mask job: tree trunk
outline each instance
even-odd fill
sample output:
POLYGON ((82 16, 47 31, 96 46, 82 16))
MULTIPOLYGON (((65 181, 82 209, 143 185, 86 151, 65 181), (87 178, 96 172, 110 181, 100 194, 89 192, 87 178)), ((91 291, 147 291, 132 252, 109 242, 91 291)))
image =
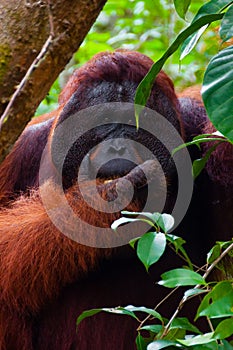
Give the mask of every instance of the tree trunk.
POLYGON ((4 158, 34 113, 41 100, 45 97, 52 84, 82 42, 103 6, 107 0, 49 0, 45 1, 25 0, 0 0, 0 112, 2 124, 0 143, 0 162, 4 158))

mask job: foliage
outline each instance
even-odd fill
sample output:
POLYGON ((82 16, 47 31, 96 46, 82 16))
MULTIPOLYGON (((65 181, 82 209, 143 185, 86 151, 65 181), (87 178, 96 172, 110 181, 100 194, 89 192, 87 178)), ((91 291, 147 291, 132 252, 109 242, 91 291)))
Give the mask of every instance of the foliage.
MULTIPOLYGON (((132 317, 138 321, 137 336, 136 342, 138 350, 157 350, 165 348, 173 349, 177 348, 182 349, 208 349, 212 350, 223 349, 233 349, 233 344, 227 339, 233 335, 233 288, 232 281, 206 281, 210 273, 226 255, 231 254, 233 247, 233 241, 225 242, 224 243, 218 242, 215 247, 211 249, 207 256, 207 262, 201 275, 199 271, 194 271, 194 266, 188 256, 183 246, 185 242, 182 238, 176 236, 168 233, 174 224, 174 220, 169 214, 149 213, 123 212, 123 217, 113 223, 112 228, 115 230, 121 225, 128 222, 139 221, 147 222, 151 227, 151 231, 131 242, 131 246, 135 248, 139 259, 141 260, 147 270, 160 259, 164 252, 167 245, 173 248, 183 259, 188 266, 171 270, 166 272, 161 275, 161 280, 157 283, 163 286, 175 290, 179 287, 188 287, 169 321, 165 319, 157 310, 158 305, 154 309, 129 305, 125 307, 107 308, 102 308, 85 311, 79 317, 77 321, 77 326, 84 319, 95 315, 100 312, 112 313, 132 317), (212 330, 208 333, 203 333, 185 317, 177 317, 183 306, 191 299, 201 294, 205 294, 197 310, 195 320, 201 317, 207 317, 212 330), (137 314, 138 312, 147 314, 144 319, 140 320, 137 314), (148 336, 144 337, 147 330, 148 336)), ((168 296, 158 304, 163 302, 169 302, 168 296)))
MULTIPOLYGON (((131 246, 136 249, 137 255, 147 270, 161 258, 167 246, 176 251, 186 263, 185 267, 165 272, 158 283, 163 286, 175 290, 181 286, 188 287, 169 321, 157 312, 157 306, 153 309, 129 305, 125 307, 103 308, 86 311, 77 319, 77 325, 85 318, 103 311, 132 317, 138 320, 138 335, 136 340, 137 350, 177 349, 191 349, 206 350, 233 349, 233 344, 230 340, 233 335, 233 285, 231 280, 224 280, 220 282, 208 280, 211 270, 219 268, 220 263, 225 256, 232 254, 233 248, 233 241, 225 242, 217 242, 208 254, 206 264, 202 269, 203 273, 193 265, 184 247, 184 240, 167 232, 172 228, 173 220, 169 214, 149 213, 133 213, 123 212, 124 217, 115 222, 111 228, 116 229, 119 225, 136 220, 140 220, 148 222, 152 229, 143 236, 130 242, 131 246), (186 318, 178 316, 183 306, 191 299, 201 294, 205 295, 197 310, 195 320, 206 316, 210 325, 210 332, 204 334, 186 318), (143 320, 138 319, 138 312, 147 314, 143 320), (144 331, 149 332, 146 338, 144 331)), ((157 57, 155 63, 148 74, 139 86, 135 100, 136 104, 145 105, 150 92, 151 86, 157 74, 171 55, 176 58, 180 47, 180 57, 184 61, 191 57, 197 58, 194 48, 198 52, 200 47, 199 40, 208 27, 213 23, 219 27, 219 35, 222 41, 220 52, 214 51, 204 75, 202 94, 207 112, 211 120, 219 132, 214 135, 200 135, 187 145, 195 144, 199 147, 202 142, 216 142, 209 150, 204 158, 195 161, 193 167, 194 176, 198 175, 204 166, 211 152, 222 142, 233 142, 232 104, 233 76, 233 70, 232 63, 233 51, 231 43, 225 43, 232 39, 233 27, 233 2, 225 0, 211 0, 206 3, 195 2, 197 12, 190 25, 184 28, 179 20, 173 28, 179 27, 176 39, 170 44, 171 35, 166 37, 167 49, 162 46, 163 40, 159 27, 150 22, 150 29, 155 27, 157 31, 152 32, 159 43, 154 44, 153 40, 141 41, 137 39, 138 32, 130 30, 130 20, 128 24, 129 31, 121 32, 122 36, 115 37, 115 44, 119 40, 135 49, 134 40, 138 43, 138 49, 150 55, 149 50, 156 52, 157 57), (126 35, 130 33, 135 36, 126 35)), ((188 8, 194 9, 194 1, 187 0, 179 1, 174 0, 174 7, 182 19, 189 17, 188 8)), ((160 16, 174 24, 169 16, 168 3, 161 0, 158 4, 160 16)), ((143 7, 145 30, 148 34, 146 26, 152 18, 147 14, 146 7, 152 5, 151 1, 146 2, 140 1, 137 8, 143 7)), ((212 48, 209 41, 206 45, 208 59, 212 48)), ((126 11, 135 11, 136 7, 132 9, 129 0, 126 11)), ((218 42, 218 34, 214 33, 215 43, 218 42)), ((154 8, 150 12, 156 17, 154 8)), ((173 151, 177 152, 183 145, 173 151)), ((140 24, 140 18, 136 18, 140 24)), ((172 37, 176 36, 172 31, 172 37)), ((159 303, 166 301, 168 297, 159 303)), ((120 5, 124 1, 119 1, 120 5)), ((116 12, 121 9, 121 5, 116 12)))
MULTIPOLYGON (((222 50, 211 59, 205 73, 203 83, 202 94, 207 113, 213 124, 220 133, 220 137, 213 139, 211 134, 204 138, 202 136, 197 138, 187 145, 194 144, 198 145, 202 142, 217 141, 208 151, 204 158, 195 160, 193 167, 193 173, 194 177, 198 176, 205 165, 211 154, 221 142, 226 141, 233 142, 232 103, 233 75, 232 61, 233 53, 233 46, 229 46, 222 50)), ((190 53, 197 44, 199 39, 209 24, 216 21, 221 20, 220 33, 223 42, 231 39, 232 35, 233 6, 233 2, 228 0, 211 0, 200 8, 189 26, 181 32, 161 57, 161 58, 154 63, 148 73, 139 85, 136 92, 135 101, 136 106, 141 105, 145 105, 148 99, 154 81, 157 75, 169 57, 177 51, 180 46, 182 46, 181 53, 181 59, 190 53)), ((182 12, 182 17, 184 17, 191 1, 183 1, 183 7, 179 7, 179 12, 182 12)), ((136 117, 137 125, 139 125, 139 120, 140 110, 136 107, 136 117)), ((175 2, 176 9, 178 4, 175 2)))
MULTIPOLYGON (((189 53, 194 48, 203 32, 210 23, 221 20, 220 34, 224 42, 232 36, 233 6, 233 2, 228 0, 211 0, 200 8, 189 26, 179 34, 172 44, 168 48, 159 60, 154 63, 149 72, 140 84, 136 92, 135 101, 136 105, 145 105, 150 93, 152 85, 156 76, 161 69, 168 58, 182 45, 181 57, 183 57, 189 53)), ((217 129, 233 143, 232 104, 233 74, 232 62, 233 52, 233 45, 224 49, 211 59, 204 76, 202 93, 204 102, 208 116, 217 129)), ((137 119, 139 124, 139 116, 137 113, 137 119)), ((183 1, 188 4, 189 2, 183 1)))
POLYGON ((215 141, 214 145, 208 150, 203 158, 197 159, 193 161, 192 170, 193 178, 195 179, 201 172, 204 168, 211 154, 218 146, 220 144, 223 142, 227 142, 229 141, 225 138, 224 138, 222 134, 218 132, 216 132, 212 134, 202 134, 195 137, 194 137, 192 141, 185 143, 182 144, 173 150, 172 155, 173 155, 178 151, 188 146, 195 145, 199 148, 201 143, 211 142, 215 141))
MULTIPOLYGON (((56 106, 57 96, 61 89, 74 69, 82 65, 97 53, 102 51, 122 48, 140 51, 155 60, 162 56, 164 52, 178 33, 187 26, 187 21, 190 21, 198 9, 204 2, 204 0, 196 0, 191 3, 189 10, 185 15, 185 19, 178 16, 172 3, 170 0, 108 0, 104 8, 93 27, 78 51, 74 56, 72 60, 51 89, 47 97, 38 108, 37 115, 53 110, 56 106)), ((212 56, 217 53, 220 45, 220 39, 216 33, 216 29, 213 24, 204 34, 203 40, 197 44, 194 50, 179 63, 179 52, 176 52, 166 63, 164 69, 172 79, 180 90, 186 86, 202 83, 204 71, 202 67, 206 66, 212 56)), ((183 3, 183 1, 176 1, 176 3, 183 3)))

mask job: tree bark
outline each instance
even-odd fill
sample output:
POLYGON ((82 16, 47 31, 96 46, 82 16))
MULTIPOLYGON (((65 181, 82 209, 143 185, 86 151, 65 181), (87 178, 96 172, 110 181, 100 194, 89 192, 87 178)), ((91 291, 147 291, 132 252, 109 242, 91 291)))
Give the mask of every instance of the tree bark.
POLYGON ((47 0, 43 1, 27 0, 0 0, 0 112, 2 124, 0 139, 0 162, 4 158, 30 119, 34 114, 37 107, 48 91, 54 81, 80 45, 91 27, 106 1, 107 0, 47 0))

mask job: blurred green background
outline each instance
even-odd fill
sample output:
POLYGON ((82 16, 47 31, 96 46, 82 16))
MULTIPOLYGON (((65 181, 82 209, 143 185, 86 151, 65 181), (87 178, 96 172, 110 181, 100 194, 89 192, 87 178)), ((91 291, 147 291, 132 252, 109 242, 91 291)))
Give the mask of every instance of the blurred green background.
MULTIPOLYGON (((57 99, 61 90, 74 70, 87 61, 98 52, 120 48, 140 51, 155 60, 159 59, 181 30, 188 26, 197 10, 206 2, 193 0, 186 17, 186 21, 181 19, 177 14, 172 0, 108 0, 105 6, 94 25, 91 29, 85 40, 64 71, 55 82, 46 98, 39 106, 36 114, 39 115, 54 110, 57 106, 57 99)), ((205 69, 211 57, 217 53, 220 47, 220 40, 218 40, 217 28, 217 24, 210 26, 193 51, 181 62, 179 60, 179 52, 176 53, 169 59, 164 67, 165 72, 171 77, 174 82, 177 92, 188 86, 197 84, 201 84, 205 69)))

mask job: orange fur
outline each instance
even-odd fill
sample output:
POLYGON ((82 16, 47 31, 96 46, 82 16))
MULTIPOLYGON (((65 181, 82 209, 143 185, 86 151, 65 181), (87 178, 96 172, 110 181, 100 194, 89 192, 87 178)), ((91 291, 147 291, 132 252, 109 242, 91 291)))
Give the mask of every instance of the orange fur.
MULTIPOLYGON (((148 71, 152 63, 149 58, 139 53, 119 50, 114 53, 100 53, 73 74, 59 98, 59 108, 55 111, 35 119, 30 122, 11 152, 0 167, 0 202, 2 206, 0 216, 0 350, 42 350, 46 349, 63 350, 80 349, 84 350, 110 348, 114 350, 135 349, 135 344, 133 332, 135 328, 134 320, 126 320, 124 328, 121 321, 115 315, 109 323, 109 315, 100 316, 96 323, 86 319, 81 326, 81 332, 77 335, 75 331, 75 321, 79 313, 86 309, 106 306, 125 305, 132 302, 138 305, 146 302, 150 307, 162 299, 163 291, 154 283, 164 269, 174 268, 175 257, 169 253, 156 268, 156 278, 146 274, 134 256, 124 247, 117 249, 100 249, 87 247, 71 240, 60 232, 51 221, 42 202, 43 194, 48 194, 48 207, 56 209, 57 217, 64 226, 69 223, 70 232, 90 235, 91 243, 94 247, 96 238, 92 232, 84 232, 82 220, 94 226, 108 228, 113 221, 119 217, 121 213, 107 214, 100 211, 95 211, 81 198, 79 186, 73 185, 75 177, 71 178, 71 184, 65 188, 65 196, 72 210, 81 220, 77 223, 70 222, 69 217, 63 206, 64 199, 60 189, 56 184, 56 166, 53 162, 51 154, 51 145, 56 126, 72 114, 90 105, 114 101, 132 103, 136 87, 148 71), (39 189, 38 176, 41 156, 48 141, 48 159, 47 166, 55 178, 47 180, 39 189)), ((192 98, 177 100, 172 82, 164 73, 160 72, 153 87, 148 106, 156 110, 167 118, 186 141, 212 127, 200 102, 200 95, 197 89, 186 90, 180 97, 191 95, 192 98)), ((201 199, 209 199, 209 180, 197 185, 198 195, 188 214, 188 229, 179 226, 179 234, 187 233, 192 256, 203 258, 205 251, 215 238, 219 238, 206 222, 206 217, 212 219, 212 208, 215 204, 215 197, 207 203, 201 199), (203 229, 207 234, 200 232, 200 221, 203 229)), ((122 193, 127 192, 125 181, 121 182, 121 178, 115 178, 111 183, 105 184, 101 181, 89 181, 83 184, 90 203, 95 204, 96 200, 93 189, 97 187, 103 199, 110 201, 117 197, 115 184, 122 193)), ((126 176, 120 175, 138 189, 133 202, 125 209, 135 211, 141 211, 145 193, 139 192, 145 184, 137 171, 131 171, 126 176)), ((173 205, 173 183, 176 191, 176 181, 170 173, 167 178, 168 192, 168 207, 173 205)), ((214 168, 218 169, 218 163, 226 164, 223 158, 229 154, 220 151, 214 158, 214 168)), ((227 193, 226 209, 231 215, 232 197, 227 193)), ((166 184, 158 183, 158 193, 153 193, 154 204, 158 201, 160 186, 162 191, 166 184)), ((155 168, 150 167, 147 181, 154 180, 155 168)), ((231 156, 225 175, 230 179, 229 170, 233 160, 231 156)), ((210 178, 214 171, 212 163, 207 170, 210 178)), ((79 158, 79 148, 72 153, 79 158)), ((167 156, 162 153, 161 160, 167 161, 167 156)), ((165 303, 165 310, 169 312, 169 303, 165 303)), ((226 181, 226 193, 230 183, 226 181)), ((223 223, 214 215, 221 225, 223 223)), ((84 147, 85 141, 79 147, 84 147)))
POLYGON ((194 85, 196 86, 191 86, 186 88, 177 94, 178 97, 180 98, 187 97, 192 98, 198 101, 202 101, 201 90, 201 86, 199 85, 194 85))
MULTIPOLYGON (((1 314, 2 322, 0 322, 0 346, 1 350, 9 348, 4 343, 4 339, 8 339, 9 335, 15 337, 15 333, 19 333, 18 326, 15 330, 14 318, 18 319, 22 314, 22 325, 27 318, 34 315, 47 303, 58 296, 62 288, 68 284, 84 277, 87 272, 97 268, 99 260, 109 256, 110 251, 87 247, 74 242, 58 231, 49 218, 42 204, 37 192, 33 192, 28 198, 22 197, 13 203, 12 207, 0 210, 0 289, 1 293, 0 298, 0 303, 3 307, 1 314)), ((62 202, 58 189, 50 182, 44 183, 44 190, 50 193, 50 205, 56 206, 62 202)), ((79 207, 79 215, 89 217, 88 209, 84 205, 79 207)), ((77 194, 77 190, 71 189, 67 199, 71 202, 76 202, 76 198, 73 198, 73 192, 77 194)), ((60 218, 63 222, 67 222, 67 217, 63 216, 63 212, 61 209, 59 213, 60 218)), ((96 217, 95 220, 101 220, 96 217)), ((75 229, 80 230, 77 226, 75 229)))

